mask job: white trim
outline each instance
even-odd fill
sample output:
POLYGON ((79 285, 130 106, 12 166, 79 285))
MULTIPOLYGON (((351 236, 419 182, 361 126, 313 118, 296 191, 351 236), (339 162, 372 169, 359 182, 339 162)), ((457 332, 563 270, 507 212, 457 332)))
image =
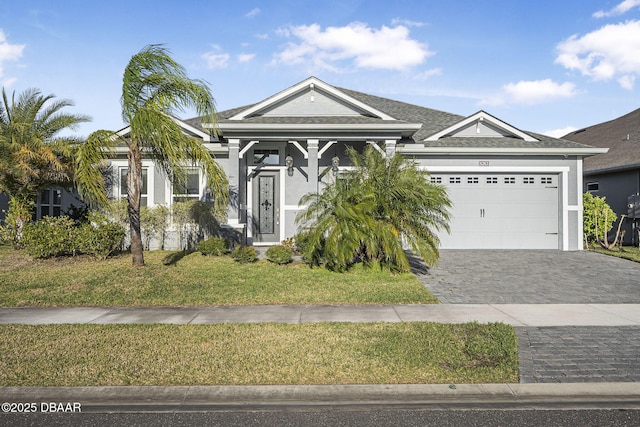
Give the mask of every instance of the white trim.
POLYGON ((417 168, 421 170, 426 170, 430 172, 488 172, 507 173, 511 172, 516 173, 560 173, 569 172, 570 168, 569 166, 559 166, 555 167, 551 166, 457 166, 453 165, 449 166, 435 166, 421 165, 417 168))
POLYGON ((318 159, 321 159, 323 154, 327 151, 330 147, 338 142, 337 140, 329 140, 318 152, 318 159))
POLYGON ((307 209, 307 206, 305 205, 284 205, 284 209, 287 211, 297 211, 307 209))
POLYGON ((374 148, 381 154, 384 156, 386 156, 386 152, 380 147, 378 145, 375 141, 369 141, 369 140, 365 142, 374 148))
POLYGON ((448 127, 441 131, 424 139, 426 141, 436 141, 445 136, 451 134, 472 123, 478 121, 476 122, 486 121, 526 141, 530 142, 539 141, 539 140, 507 123, 481 110, 478 112, 449 127, 448 127))
POLYGON ((293 145, 303 154, 304 158, 304 159, 308 159, 309 156, 307 151, 300 145, 298 141, 294 140, 289 140, 288 143, 293 145))
POLYGON ((257 140, 251 140, 253 141, 249 141, 246 146, 242 148, 239 152, 239 159, 242 159, 246 153, 251 147, 260 142, 257 140))
POLYGON ((229 120, 242 120, 253 114, 257 113, 294 95, 309 88, 315 90, 320 89, 359 109, 374 115, 384 120, 395 120, 394 118, 381 111, 374 108, 340 91, 334 87, 314 77, 311 77, 274 95, 231 117, 229 120))
POLYGON ((537 148, 533 147, 529 148, 521 147, 447 147, 443 146, 435 147, 426 147, 422 145, 415 146, 405 146, 397 147, 397 151, 401 153, 412 154, 436 154, 459 155, 484 154, 485 155, 511 155, 515 154, 528 155, 546 155, 550 154, 557 155, 593 155, 606 153, 608 149, 586 147, 584 148, 537 148))

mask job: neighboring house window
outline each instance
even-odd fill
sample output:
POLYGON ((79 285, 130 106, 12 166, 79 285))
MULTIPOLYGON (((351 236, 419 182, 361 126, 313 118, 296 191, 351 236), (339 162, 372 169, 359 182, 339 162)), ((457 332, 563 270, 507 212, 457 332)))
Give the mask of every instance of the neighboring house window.
POLYGON ((457 184, 461 183, 461 178, 459 177, 450 177, 449 179, 449 183, 452 184, 457 184))
POLYGON ((280 165, 280 157, 278 149, 255 149, 253 156, 253 165, 280 165))
POLYGON ((486 183, 489 184, 497 184, 498 182, 498 178, 496 177, 487 177, 486 179, 486 183))
POLYGON ((470 184, 477 184, 479 182, 479 178, 477 177, 468 177, 467 179, 467 183, 470 184))
POLYGON ((504 183, 507 184, 515 184, 515 177, 505 177, 504 179, 504 183))
POLYGON ((39 208, 39 218, 47 216, 51 216, 53 217, 62 215, 61 208, 62 190, 58 189, 47 189, 41 191, 40 195, 39 208))
POLYGON ((534 184, 535 182, 535 178, 533 177, 524 177, 523 179, 523 183, 526 184, 534 184))
MULTIPOLYGON (((147 206, 148 198, 148 169, 143 167, 142 172, 142 177, 141 200, 141 206, 147 206)), ((127 197, 127 176, 128 168, 120 168, 120 197, 123 198, 127 197)))
POLYGON ((200 170, 197 168, 187 168, 185 171, 185 175, 179 179, 174 177, 173 188, 173 201, 176 202, 194 199, 195 200, 199 200, 200 196, 200 170))
POLYGON ((599 188, 599 182, 590 182, 586 184, 587 188, 587 190, 589 193, 593 193, 598 192, 599 188))

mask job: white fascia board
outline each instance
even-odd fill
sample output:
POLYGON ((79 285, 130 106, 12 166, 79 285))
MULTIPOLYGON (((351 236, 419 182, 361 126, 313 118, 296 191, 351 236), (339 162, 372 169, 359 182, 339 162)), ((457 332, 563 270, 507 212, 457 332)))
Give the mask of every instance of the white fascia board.
POLYGON ((229 118, 229 120, 242 120, 251 115, 283 100, 293 95, 306 89, 312 85, 326 92, 331 94, 340 99, 384 120, 395 120, 393 117, 362 102, 342 92, 330 85, 314 77, 311 77, 303 81, 270 97, 263 101, 229 118))
POLYGON ((170 116, 172 120, 185 130, 187 130, 195 134, 206 142, 210 142, 212 140, 211 135, 184 122, 183 121, 172 116, 170 116))
POLYGON ((486 120, 487 122, 492 124, 497 127, 501 128, 528 142, 539 141, 532 136, 481 110, 478 112, 447 128, 437 133, 426 138, 425 141, 435 141, 464 127, 479 120, 482 121, 486 120))
POLYGON ((383 123, 361 124, 287 124, 263 123, 241 123, 243 122, 233 123, 226 122, 218 125, 222 131, 248 131, 259 132, 264 131, 268 132, 279 131, 324 131, 328 132, 335 131, 380 131, 417 132, 422 126, 422 124, 414 123, 383 123))
POLYGON ((518 147, 508 148, 484 147, 425 147, 421 146, 415 147, 410 147, 404 146, 402 147, 397 147, 397 151, 406 154, 440 154, 463 155, 481 154, 486 155, 579 155, 585 156, 605 153, 609 150, 606 148, 534 148, 518 147))

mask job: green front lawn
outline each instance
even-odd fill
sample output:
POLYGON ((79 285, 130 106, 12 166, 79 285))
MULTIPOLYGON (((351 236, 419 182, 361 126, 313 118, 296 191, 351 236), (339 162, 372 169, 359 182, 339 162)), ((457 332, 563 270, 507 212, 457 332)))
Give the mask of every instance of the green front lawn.
POLYGON ((148 306, 284 304, 381 304, 404 303, 437 303, 436 298, 411 274, 395 274, 377 269, 365 269, 358 266, 346 273, 334 273, 321 268, 310 268, 302 263, 279 266, 264 260, 251 264, 240 264, 227 257, 206 257, 194 252, 181 258, 181 253, 154 251, 145 253, 147 266, 140 268, 131 267, 131 256, 123 255, 103 261, 97 261, 84 257, 55 259, 35 261, 20 251, 14 251, 9 247, 0 245, 0 306, 8 307, 23 306, 148 306), (170 259, 174 261, 169 265, 164 265, 170 259))
POLYGON ((0 386, 83 386, 106 385, 244 385, 267 384, 375 384, 430 383, 518 383, 518 364, 517 341, 513 327, 502 324, 478 324, 450 325, 422 322, 409 323, 325 323, 294 325, 280 324, 158 325, 0 325, 0 386))
POLYGON ((595 252, 618 257, 636 262, 640 262, 640 249, 637 247, 624 246, 619 250, 607 250, 600 248, 590 249, 595 252))

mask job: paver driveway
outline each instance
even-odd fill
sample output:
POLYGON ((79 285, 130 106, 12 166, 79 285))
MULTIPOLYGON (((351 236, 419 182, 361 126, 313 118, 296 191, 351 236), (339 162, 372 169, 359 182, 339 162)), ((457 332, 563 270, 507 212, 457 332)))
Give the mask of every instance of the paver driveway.
POLYGON ((640 264, 626 260, 586 251, 522 250, 442 250, 438 265, 418 277, 442 303, 491 304, 509 303, 542 304, 604 303, 640 303, 640 264))
MULTIPOLYGON (((418 272, 418 277, 442 303, 477 304, 594 304, 598 303, 617 304, 640 303, 640 264, 629 261, 585 251, 568 252, 533 250, 468 250, 462 251, 446 250, 441 252, 440 262, 436 267, 418 272)), ((521 382, 640 382, 640 327, 588 327, 566 326, 562 327, 516 327, 519 349, 521 382)))

